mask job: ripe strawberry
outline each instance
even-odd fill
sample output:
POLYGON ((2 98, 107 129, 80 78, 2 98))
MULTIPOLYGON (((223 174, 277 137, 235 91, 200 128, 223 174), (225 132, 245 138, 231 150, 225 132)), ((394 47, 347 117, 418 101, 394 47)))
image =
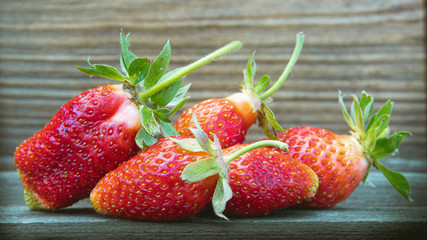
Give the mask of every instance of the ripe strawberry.
POLYGON ((276 121, 274 115, 264 101, 270 98, 273 93, 278 90, 289 74, 296 62, 303 45, 304 33, 297 33, 297 43, 293 54, 290 61, 280 77, 277 81, 270 89, 266 90, 270 82, 270 76, 263 76, 253 87, 253 81, 256 70, 256 65, 254 59, 254 53, 251 57, 244 72, 244 80, 242 92, 233 94, 227 97, 221 99, 217 98, 205 100, 198 103, 185 111, 177 120, 174 126, 182 136, 191 136, 192 134, 189 128, 194 127, 194 123, 192 119, 192 114, 196 113, 201 125, 205 132, 216 134, 220 141, 222 147, 227 147, 244 142, 247 132, 252 125, 258 120, 260 127, 264 130, 265 134, 271 138, 275 138, 275 134, 270 131, 270 125, 275 133, 275 129, 285 131, 276 121))
POLYGON ((78 67, 79 70, 92 76, 100 76, 124 82, 122 85, 109 85, 87 90, 72 99, 63 106, 58 111, 44 128, 18 146, 15 153, 15 163, 23 185, 26 204, 32 209, 42 209, 51 210, 66 207, 81 199, 89 196, 90 192, 100 178, 123 162, 129 159, 140 151, 139 147, 144 148, 156 142, 158 138, 177 134, 170 123, 169 116, 178 110, 188 100, 183 96, 190 85, 180 88, 184 76, 190 72, 241 45, 238 41, 233 43, 185 67, 166 73, 170 58, 170 44, 166 44, 163 50, 155 60, 151 61, 145 58, 137 58, 129 49, 129 38, 121 33, 121 59, 122 73, 110 66, 104 65, 91 65, 87 69, 78 67))
POLYGON ((364 91, 360 100, 355 95, 351 115, 347 111, 340 91, 339 102, 346 120, 351 128, 351 135, 339 135, 325 129, 310 127, 295 127, 278 134, 278 138, 284 138, 289 147, 285 154, 310 166, 317 173, 319 180, 319 188, 315 197, 305 202, 303 205, 314 208, 329 208, 348 198, 362 180, 366 179, 370 166, 378 168, 396 189, 401 194, 410 201, 408 194, 410 190, 409 184, 404 176, 385 167, 379 160, 396 152, 399 145, 405 135, 409 135, 409 132, 397 132, 390 136, 389 121, 392 108, 392 102, 388 101, 377 113, 373 115, 373 98, 364 91))
MULTIPOLYGON (((181 148, 174 142, 168 138, 163 138, 149 148, 128 161, 124 163, 101 179, 90 195, 91 202, 95 210, 100 213, 120 217, 145 220, 162 221, 167 221, 190 217, 195 215, 203 209, 210 201, 219 175, 215 175, 195 183, 189 183, 180 179, 180 175, 185 166, 190 163, 209 157, 209 154, 202 152, 195 152, 191 153, 181 148)), ((182 137, 175 137, 181 140, 182 137)))
MULTIPOLYGON (((313 197, 316 193, 318 185, 318 179, 314 171, 304 164, 299 161, 295 160, 280 152, 267 147, 260 147, 249 152, 233 160, 229 166, 229 183, 234 196, 228 201, 225 212, 233 215, 242 216, 259 216, 268 214, 276 210, 283 209, 298 204, 303 200, 307 200, 313 197)), ((248 144, 237 144, 225 150, 225 154, 236 151, 248 144)))
POLYGON ((135 104, 129 101, 129 94, 122 91, 121 85, 107 85, 85 91, 69 101, 58 111, 44 128, 18 146, 15 153, 15 161, 24 189, 25 200, 28 206, 33 209, 56 209, 68 206, 81 199, 87 197, 98 180, 106 173, 117 167, 120 163, 134 156, 140 150, 134 139, 141 126, 139 113, 135 104))

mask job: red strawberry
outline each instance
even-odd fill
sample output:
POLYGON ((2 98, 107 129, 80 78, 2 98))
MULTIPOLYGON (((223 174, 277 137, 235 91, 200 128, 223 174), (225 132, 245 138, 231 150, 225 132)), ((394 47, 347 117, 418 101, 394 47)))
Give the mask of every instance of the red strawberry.
MULTIPOLYGON (((218 138, 214 135, 215 142, 210 141, 196 120, 194 120, 197 129, 190 128, 204 150, 217 157, 213 159, 206 159, 191 163, 184 169, 181 178, 191 182, 197 182, 213 175, 219 173, 218 183, 212 200, 214 211, 220 217, 227 218, 223 215, 224 211, 237 216, 254 216, 265 215, 276 210, 285 208, 296 204, 315 195, 318 184, 317 176, 308 166, 285 155, 281 152, 268 147, 274 145, 286 150, 287 145, 279 141, 270 140, 255 142, 251 144, 238 144, 226 149, 222 153, 218 138)), ((192 152, 198 149, 189 148, 184 144, 179 144, 192 152)))
POLYGON ((170 123, 169 116, 178 110, 187 100, 184 96, 188 86, 180 88, 184 75, 241 45, 238 41, 233 43, 185 67, 166 73, 170 58, 170 44, 166 44, 163 50, 155 60, 151 61, 145 58, 138 58, 128 50, 129 44, 129 38, 121 34, 121 56, 122 73, 110 66, 89 64, 90 68, 77 68, 92 76, 100 76, 124 82, 123 85, 109 85, 87 90, 66 103, 53 117, 47 125, 33 136, 19 145, 15 153, 15 161, 24 189, 26 204, 32 209, 58 209, 68 206, 81 199, 89 196, 90 192, 100 178, 123 162, 129 159, 140 151, 139 147, 144 148, 156 142, 159 137, 177 134, 170 123))
POLYGON ((404 176, 399 173, 387 169, 379 160, 397 151, 399 145, 405 135, 409 135, 409 132, 397 132, 389 137, 390 130, 388 125, 392 108, 392 102, 388 101, 377 113, 373 115, 373 98, 364 91, 360 102, 355 95, 351 115, 347 112, 340 92, 339 101, 346 120, 352 129, 351 135, 339 135, 325 129, 310 127, 296 127, 287 129, 286 133, 279 133, 278 137, 284 139, 289 146, 289 150, 285 154, 310 166, 317 173, 319 180, 319 188, 315 197, 304 203, 305 206, 316 208, 325 208, 332 207, 348 198, 362 180, 366 179, 370 165, 378 168, 390 182, 405 198, 410 199, 407 193, 411 190, 409 184, 404 176))
POLYGON ((140 115, 136 106, 129 99, 130 95, 122 91, 121 85, 108 85, 93 89, 89 89, 70 100, 58 111, 44 128, 31 137, 20 144, 15 153, 15 162, 24 188, 24 192, 27 205, 33 209, 56 209, 68 206, 81 199, 87 197, 98 180, 106 173, 117 167, 120 163, 134 156, 140 150, 135 141, 135 136, 141 126, 140 115))
POLYGON ((266 90, 270 82, 270 76, 263 76, 253 87, 253 81, 256 70, 256 65, 254 59, 254 53, 251 57, 244 72, 244 82, 242 92, 233 94, 225 98, 219 99, 209 99, 198 103, 187 110, 178 118, 174 126, 182 136, 191 136, 192 134, 189 128, 194 126, 192 116, 195 112, 203 129, 209 134, 213 133, 217 135, 222 147, 227 147, 244 142, 248 130, 255 122, 258 119, 260 126, 271 139, 276 136, 270 132, 269 125, 275 130, 276 129, 284 131, 276 121, 273 114, 264 101, 268 99, 282 84, 286 79, 296 62, 303 45, 304 34, 298 32, 297 37, 297 44, 290 61, 282 74, 275 84, 270 89, 266 90))
MULTIPOLYGON (((92 205, 97 212, 114 216, 137 219, 160 221, 174 220, 194 216, 204 208, 211 199, 218 178, 218 174, 195 183, 189 183, 180 179, 181 172, 187 164, 209 157, 209 154, 202 152, 189 152, 180 147, 168 138, 163 138, 146 150, 136 156, 102 178, 92 192, 90 197, 92 205)), ((181 140, 182 137, 175 137, 181 140)))
MULTIPOLYGON (((307 166, 299 161, 295 160, 280 152, 267 147, 262 147, 253 150, 233 160, 229 165, 229 183, 234 196, 228 201, 225 212, 233 215, 242 216, 256 216, 265 215, 279 209, 283 209, 297 204, 304 200, 310 199, 315 195, 318 185, 318 180, 316 174, 307 166)), ((226 154, 240 149, 248 144, 238 144, 229 148, 224 151, 226 154)))

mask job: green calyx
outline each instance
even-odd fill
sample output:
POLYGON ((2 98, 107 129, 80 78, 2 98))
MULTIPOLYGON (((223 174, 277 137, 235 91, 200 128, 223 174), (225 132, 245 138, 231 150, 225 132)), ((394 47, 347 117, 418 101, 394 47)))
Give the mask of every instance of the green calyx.
MULTIPOLYGON (((390 129, 389 125, 393 104, 389 99, 374 115, 374 98, 363 90, 360 100, 357 96, 353 96, 353 102, 349 113, 344 103, 342 92, 339 90, 339 103, 345 119, 348 124, 351 128, 351 134, 356 138, 363 148, 364 154, 370 163, 384 174, 384 175, 400 194, 408 200, 412 200, 408 194, 411 190, 408 180, 401 174, 391 170, 382 164, 379 160, 397 152, 401 142, 406 135, 411 135, 410 132, 404 131, 396 132, 390 135, 390 129)), ((366 182, 367 173, 364 180, 366 182)))
POLYGON ((141 113, 141 119, 142 127, 136 137, 136 141, 139 147, 144 149, 153 144, 161 137, 174 136, 179 135, 171 124, 170 117, 180 109, 190 98, 185 96, 191 84, 181 86, 187 74, 242 46, 241 42, 237 41, 232 42, 196 61, 186 66, 167 72, 171 56, 171 47, 169 41, 164 45, 163 49, 155 59, 151 60, 147 58, 139 58, 129 50, 130 43, 129 34, 125 36, 122 31, 120 35, 121 56, 120 61, 121 72, 110 65, 105 65, 91 64, 88 59, 89 68, 75 67, 79 70, 91 76, 97 76, 119 81, 123 83, 123 90, 131 94, 133 102, 137 105, 141 113))
POLYGON ((226 203, 232 198, 233 194, 229 185, 228 174, 228 164, 235 159, 248 152, 259 147, 268 146, 275 146, 287 152, 288 145, 282 141, 270 140, 265 140, 253 143, 244 147, 237 151, 229 155, 225 155, 222 150, 217 136, 213 133, 214 141, 211 141, 208 136, 201 127, 198 122, 195 114, 193 114, 193 120, 197 128, 190 128, 195 137, 196 138, 179 139, 169 138, 184 149, 191 152, 208 152, 212 157, 204 159, 188 164, 184 169, 181 175, 181 179, 190 182, 195 182, 200 181, 216 174, 219 174, 219 178, 216 186, 212 200, 213 209, 216 215, 227 220, 229 219, 223 214, 226 207, 226 203))
POLYGON ((303 46, 305 35, 300 31, 296 36, 296 45, 293 53, 287 65, 276 82, 269 88, 270 82, 271 81, 270 76, 266 75, 262 76, 254 86, 254 79, 256 71, 256 64, 254 59, 255 51, 248 61, 246 67, 243 71, 244 76, 243 89, 242 91, 250 97, 254 106, 255 106, 254 110, 257 114, 257 118, 259 126, 267 137, 278 140, 276 130, 284 132, 285 131, 276 120, 274 114, 267 105, 266 102, 271 102, 272 100, 271 96, 280 88, 291 73, 293 67, 297 61, 303 46))

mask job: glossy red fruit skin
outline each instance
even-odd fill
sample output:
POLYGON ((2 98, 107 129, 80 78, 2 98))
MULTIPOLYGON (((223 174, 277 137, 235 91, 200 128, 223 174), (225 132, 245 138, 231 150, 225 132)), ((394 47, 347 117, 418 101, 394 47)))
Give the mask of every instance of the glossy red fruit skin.
POLYGON ((368 169, 369 162, 363 155, 362 148, 355 138, 349 135, 339 135, 325 129, 306 126, 304 127, 296 127, 288 129, 286 133, 279 133, 278 138, 285 138, 285 142, 289 145, 289 150, 285 153, 293 159, 303 162, 317 173, 319 180, 319 186, 318 191, 315 197, 303 203, 302 205, 311 208, 330 208, 347 199, 356 188, 364 177, 368 169))
POLYGON ((222 148, 226 148, 236 144, 244 143, 247 132, 256 120, 256 115, 253 111, 254 108, 248 96, 242 93, 237 93, 225 98, 220 98, 208 99, 198 103, 182 113, 175 123, 174 128, 178 131, 181 136, 194 136, 189 129, 190 127, 194 128, 193 113, 195 112, 199 123, 208 136, 213 140, 211 133, 216 134, 220 142, 222 148))
MULTIPOLYGON (((181 148, 174 142, 167 138, 162 138, 152 146, 121 165, 116 169, 112 171, 102 178, 92 192, 90 197, 92 205, 97 212, 113 216, 132 219, 155 221, 168 221, 189 218, 197 214, 208 204, 212 197, 218 179, 218 175, 211 176, 201 181, 192 183, 183 181, 180 177, 184 167, 190 163, 211 156, 203 152, 189 152, 181 148)), ((173 137, 181 140, 184 137, 173 137)))
POLYGON ((139 149, 134 140, 136 134, 140 127, 140 118, 136 106, 128 99, 129 95, 121 90, 121 85, 107 85, 85 91, 64 104, 44 128, 19 145, 15 152, 15 163, 23 186, 27 205, 33 209, 46 209, 53 210, 69 206, 81 199, 88 197, 91 191, 100 178, 123 162, 129 159, 138 153, 139 149))
MULTIPOLYGON (((281 152, 269 147, 260 147, 249 152, 233 160, 229 165, 229 183, 233 193, 233 197, 228 201, 225 213, 231 215, 249 217, 266 215, 274 211, 292 206, 314 196, 316 192, 318 184, 318 180, 316 174, 306 165, 289 157, 281 152)), ((239 144, 226 149, 225 153, 234 152, 248 144, 239 144)))

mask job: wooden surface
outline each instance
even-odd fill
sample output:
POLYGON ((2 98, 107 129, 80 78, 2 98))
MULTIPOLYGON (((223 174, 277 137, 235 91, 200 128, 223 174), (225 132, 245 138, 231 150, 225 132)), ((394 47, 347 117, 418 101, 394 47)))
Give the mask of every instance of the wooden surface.
POLYGON ((151 222, 130 220, 100 215, 93 210, 87 198, 68 208, 54 212, 31 211, 25 205, 20 183, 16 171, 6 171, 0 172, 0 181, 3 185, 0 189, 0 239, 158 239, 166 239, 170 238, 181 239, 341 239, 423 239, 427 233, 427 164, 421 160, 395 159, 388 159, 388 165, 393 168, 402 171, 412 185, 412 194, 413 202, 409 202, 399 195, 379 172, 373 170, 368 179, 376 188, 364 185, 360 185, 352 195, 345 201, 330 209, 320 210, 304 210, 296 208, 283 209, 265 217, 249 218, 231 218, 230 222, 215 217, 208 208, 197 216, 185 221, 171 222, 151 222))
MULTIPOLYGON (((97 239, 101 238, 138 239, 184 238, 211 239, 225 238, 242 239, 290 238, 301 239, 404 239, 427 233, 427 214, 426 103, 425 11, 422 0, 380 1, 363 0, 353 1, 266 0, 204 1, 191 0, 181 1, 164 0, 160 1, 40 0, 1 0, 0 6, 0 239, 97 239), (155 57, 167 40, 171 42, 173 52, 170 69, 185 65, 234 40, 242 40, 244 47, 189 75, 185 81, 193 83, 189 93, 192 97, 184 109, 205 98, 226 96, 239 90, 243 68, 252 52, 256 49, 257 77, 267 74, 274 80, 280 75, 293 50, 296 32, 303 31, 306 35, 304 48, 292 76, 274 96, 275 101, 269 105, 283 126, 309 125, 327 128, 340 134, 348 131, 337 104, 337 92, 340 88, 348 96, 366 90, 374 96, 379 105, 391 98, 395 103, 392 119, 392 131, 409 130, 414 136, 405 138, 399 154, 386 161, 387 165, 404 172, 412 185, 414 202, 408 202, 398 195, 378 172, 373 172, 371 178, 378 188, 360 186, 348 200, 330 210, 313 210, 287 209, 263 218, 237 219, 225 223, 206 210, 198 216, 187 221, 168 223, 152 223, 105 217, 95 213, 86 199, 71 207, 54 213, 30 211, 24 204, 22 188, 14 170, 12 153, 18 144, 42 128, 65 102, 83 90, 112 82, 97 78, 89 78, 77 71, 74 66, 85 66, 88 55, 92 62, 119 66, 119 34, 122 28, 124 32, 131 32, 131 50, 139 56, 155 57)), ((251 141, 261 138, 262 133, 253 126, 247 138, 251 141)))
MULTIPOLYGON (((205 1, 190 0, 184 1, 144 1, 22 0, 1 0, 0 13, 0 169, 15 169, 9 160, 18 144, 42 128, 61 105, 83 90, 111 82, 97 78, 89 78, 76 70, 74 66, 87 66, 86 59, 90 55, 92 63, 104 63, 119 67, 119 35, 121 28, 125 32, 131 32, 131 48, 138 56, 155 57, 169 38, 173 52, 170 69, 185 65, 234 40, 242 41, 244 46, 241 50, 225 56, 213 63, 189 75, 186 82, 193 82, 189 94, 193 99, 182 108, 187 108, 196 102, 211 97, 223 97, 239 90, 242 79, 242 70, 251 54, 256 49, 257 78, 269 73, 273 80, 277 79, 287 62, 293 50, 296 32, 303 31, 306 35, 304 49, 294 70, 294 74, 274 96, 275 101, 270 105, 283 126, 310 125, 328 128, 339 133, 347 133, 348 129, 337 105, 337 90, 342 89, 350 101, 350 95, 365 89, 374 96, 379 105, 390 99, 395 102, 391 125, 393 131, 406 130, 413 132, 414 136, 405 138, 398 158, 426 158, 426 119, 424 23, 425 12, 422 0, 380 1, 363 0, 355 1, 302 1, 298 0, 282 1, 267 0, 205 1)), ((261 132, 254 126, 247 137, 252 141, 262 137, 261 132)))

